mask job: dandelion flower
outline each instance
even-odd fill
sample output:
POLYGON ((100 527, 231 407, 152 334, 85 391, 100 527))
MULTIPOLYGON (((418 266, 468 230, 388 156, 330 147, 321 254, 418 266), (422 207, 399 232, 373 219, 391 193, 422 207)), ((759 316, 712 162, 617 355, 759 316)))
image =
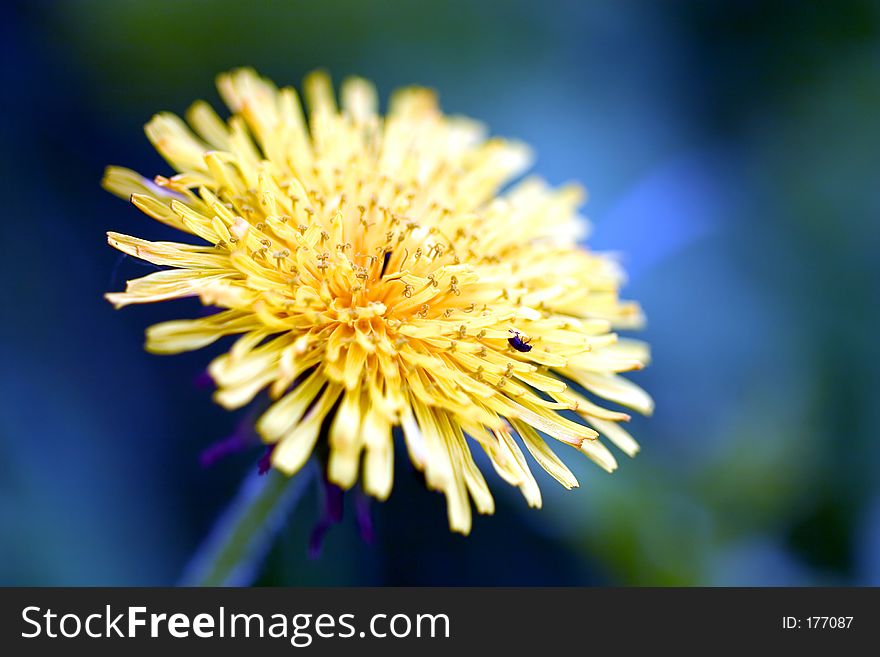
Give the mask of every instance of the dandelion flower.
POLYGON ((541 506, 541 494, 523 450, 567 489, 577 486, 576 479, 548 444, 552 439, 581 452, 610 472, 617 462, 598 434, 632 456, 639 448, 621 424, 629 415, 600 405, 598 397, 646 414, 652 411, 650 396, 618 373, 641 368, 649 359, 645 344, 617 338, 614 328, 636 328, 642 320, 638 306, 617 297, 623 274, 614 259, 578 246, 583 222, 576 212, 584 194, 576 185, 553 189, 534 177, 509 185, 529 164, 529 150, 522 144, 485 136, 483 126, 470 119, 442 114, 432 90, 410 87, 393 93, 385 118, 378 113, 376 91, 369 82, 354 77, 342 84, 339 109, 328 76, 314 72, 304 81, 307 121, 294 88, 279 89, 247 68, 219 76, 217 87, 233 115, 224 122, 205 101, 191 105, 184 120, 161 112, 146 125, 146 136, 177 174, 146 179, 126 168, 108 167, 102 185, 157 220, 190 235, 197 243, 155 242, 111 232, 108 242, 120 251, 164 268, 127 284, 126 291, 105 295, 117 307, 193 296, 219 310, 209 316, 160 323, 147 329, 147 350, 169 355, 204 347, 225 336, 238 336, 229 350, 209 364, 217 402, 230 410, 244 406, 265 388, 273 404, 256 421, 257 432, 273 449, 271 466, 290 476, 305 465, 319 441, 326 441, 326 477, 344 490, 358 482, 367 493, 383 501, 392 490, 395 427, 428 487, 446 494, 450 529, 467 535, 472 525, 471 500, 478 513, 493 513, 493 497, 472 452, 482 449, 501 478, 519 488, 530 506, 541 506))

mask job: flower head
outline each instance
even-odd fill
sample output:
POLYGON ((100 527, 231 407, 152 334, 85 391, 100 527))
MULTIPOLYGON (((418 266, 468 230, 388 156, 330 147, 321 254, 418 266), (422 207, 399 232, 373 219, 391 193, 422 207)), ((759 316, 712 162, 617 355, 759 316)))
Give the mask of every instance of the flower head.
POLYGON ((393 488, 393 428, 400 426, 409 457, 431 488, 446 494, 451 529, 467 534, 471 526, 471 501, 480 513, 493 513, 495 503, 471 450, 483 450, 501 478, 520 489, 531 506, 541 506, 540 492, 521 448, 568 489, 578 482, 547 444, 547 436, 581 451, 609 472, 617 468, 614 456, 598 438, 599 432, 630 456, 639 448, 619 423, 630 417, 597 404, 596 396, 648 414, 653 407, 649 396, 618 373, 643 367, 649 357, 643 343, 619 339, 611 329, 636 327, 642 319, 637 305, 617 298, 622 275, 612 258, 578 247, 580 188, 553 189, 531 177, 500 193, 501 188, 525 170, 530 156, 524 145, 486 136, 479 122, 442 114, 430 89, 406 88, 393 94, 386 117, 378 115, 375 88, 360 78, 344 82, 338 109, 329 78, 318 72, 304 80, 307 122, 294 88, 279 89, 247 68, 219 76, 218 87, 233 116, 225 122, 203 101, 192 105, 185 122, 168 112, 156 115, 145 127, 150 141, 177 173, 148 180, 125 168, 108 167, 103 185, 154 218, 196 238, 199 243, 154 242, 110 232, 111 246, 166 269, 128 282, 126 291, 106 295, 117 307, 193 296, 221 310, 203 318, 163 322, 147 330, 147 350, 167 354, 197 349, 228 335, 239 336, 227 353, 212 361, 209 371, 217 385, 216 401, 230 410, 247 404, 264 388, 274 402, 255 424, 264 441, 273 445, 271 465, 289 475, 302 468, 320 440, 327 440, 327 480, 346 490, 358 481, 369 495, 384 500, 393 488))

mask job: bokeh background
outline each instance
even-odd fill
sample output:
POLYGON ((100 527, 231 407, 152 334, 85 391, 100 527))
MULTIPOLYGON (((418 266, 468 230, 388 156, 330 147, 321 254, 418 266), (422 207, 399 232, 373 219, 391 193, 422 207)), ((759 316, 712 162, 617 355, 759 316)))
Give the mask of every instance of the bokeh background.
POLYGON ((438 88, 445 109, 485 120, 496 134, 520 137, 535 146, 537 171, 555 184, 576 178, 588 185, 593 247, 623 252, 631 277, 625 295, 642 301, 650 321, 644 336, 654 345, 654 364, 633 377, 657 398, 656 416, 633 422, 644 451, 611 477, 574 453, 567 455, 582 488, 568 493, 543 475, 544 509, 537 512, 489 472, 499 507, 495 517, 478 517, 469 539, 448 533, 442 496, 424 491, 404 459, 398 459, 396 489, 387 505, 373 505, 376 539, 368 545, 359 538, 352 511, 329 533, 321 559, 309 560, 305 547, 321 501, 314 489, 297 506, 268 557, 260 584, 687 585, 880 585, 880 367, 878 294, 880 238, 880 7, 874 2, 488 2, 292 1, 82 1, 6 3, 2 23, 2 258, 3 320, 0 324, 0 585, 172 585, 260 453, 236 455, 208 470, 199 466, 200 450, 233 432, 246 414, 228 415, 197 382, 211 353, 158 358, 142 352, 143 328, 156 321, 188 315, 185 303, 113 311, 101 296, 149 270, 105 246, 106 229, 166 240, 166 229, 98 188, 104 164, 123 164, 150 175, 169 171, 142 134, 142 125, 159 109, 181 112, 197 97, 219 102, 212 77, 234 65, 253 65, 282 84, 296 84, 313 67, 326 67, 337 81, 351 72, 375 79, 383 96, 398 85, 418 83, 438 88))

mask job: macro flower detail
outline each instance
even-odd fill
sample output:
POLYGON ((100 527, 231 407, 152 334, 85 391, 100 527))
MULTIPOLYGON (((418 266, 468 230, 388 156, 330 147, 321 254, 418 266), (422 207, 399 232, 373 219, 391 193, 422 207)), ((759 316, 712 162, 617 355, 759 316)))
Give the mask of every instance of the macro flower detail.
POLYGON ((576 479, 548 444, 551 439, 579 450, 609 472, 617 462, 599 434, 630 456, 639 448, 621 424, 630 416, 600 404, 600 398, 646 414, 652 411, 651 397, 619 373, 644 367, 649 357, 645 344, 617 337, 615 329, 637 328, 643 319, 638 305, 618 299, 623 272, 612 258, 577 245, 585 222, 576 214, 583 195, 576 185, 553 190, 535 177, 507 186, 529 166, 529 150, 519 143, 486 137, 479 122, 443 115, 431 90, 410 87, 393 93, 385 118, 378 113, 376 91, 367 81, 354 78, 342 83, 339 109, 328 76, 314 72, 304 81, 307 120, 294 88, 278 89, 251 70, 243 69, 219 76, 218 89, 233 115, 225 122, 204 101, 193 104, 184 121, 169 113, 158 114, 145 126, 148 138, 177 174, 148 180, 126 168, 108 167, 102 185, 153 218, 190 235, 192 243, 154 242, 110 232, 111 246, 164 269, 128 282, 126 290, 105 295, 116 307, 195 296, 218 311, 205 317, 164 322, 147 329, 147 350, 167 355, 204 347, 225 336, 238 336, 228 351, 209 364, 217 402, 230 410, 244 406, 265 388, 272 402, 255 427, 271 450, 271 466, 292 476, 326 440, 326 479, 345 490, 359 482, 366 493, 381 500, 392 492, 395 435, 400 435, 413 466, 423 473, 428 487, 446 494, 450 529, 467 534, 472 526, 471 502, 479 513, 493 513, 495 503, 473 453, 481 449, 502 479, 519 488, 530 506, 541 506, 541 494, 524 452, 568 489, 577 486, 576 479))

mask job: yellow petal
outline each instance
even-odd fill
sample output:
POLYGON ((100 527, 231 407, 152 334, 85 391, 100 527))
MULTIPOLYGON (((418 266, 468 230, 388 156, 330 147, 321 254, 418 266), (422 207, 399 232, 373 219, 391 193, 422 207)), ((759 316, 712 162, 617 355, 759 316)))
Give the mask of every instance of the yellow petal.
POLYGON ((366 452, 364 462, 364 491, 380 500, 387 499, 391 491, 393 482, 394 452, 390 423, 385 416, 376 408, 370 408, 365 416, 362 431, 366 452))
POLYGON ((647 393, 637 385, 626 379, 614 374, 604 374, 575 370, 567 370, 565 374, 598 396, 631 408, 645 415, 650 415, 653 411, 653 401, 647 393))
POLYGON ((289 475, 296 473, 306 462, 311 454, 317 441, 323 421, 342 391, 342 387, 335 384, 329 384, 320 398, 299 423, 282 437, 272 454, 272 463, 274 467, 289 475))
POLYGON ((208 150, 208 146, 197 139, 190 131, 184 122, 175 115, 167 112, 163 112, 155 115, 145 127, 145 131, 149 139, 158 152, 178 171, 183 172, 189 170, 201 171, 205 169, 203 155, 208 150))
POLYGON ((529 451, 542 468, 568 489, 578 487, 577 479, 540 436, 532 427, 524 422, 513 419, 512 423, 529 451))
POLYGON ((260 417, 257 423, 257 429, 266 442, 276 442, 292 431, 292 430, 304 415, 326 383, 326 379, 320 369, 316 370, 299 384, 296 388, 274 404, 260 417))
POLYGON ((350 489, 357 480, 362 444, 361 428, 362 424, 361 405, 361 390, 348 390, 344 395, 331 424, 329 434, 330 455, 328 462, 327 474, 330 481, 344 489, 350 489))
POLYGON ((194 320, 178 320, 155 324, 147 329, 147 350, 153 353, 171 354, 198 349, 208 345, 225 335, 248 331, 259 327, 251 315, 235 310, 227 310, 207 317, 194 320))
POLYGON ((640 449, 638 444, 627 431, 616 422, 612 422, 594 417, 589 417, 588 420, 600 433, 606 437, 626 454, 631 457, 635 456, 640 449))

